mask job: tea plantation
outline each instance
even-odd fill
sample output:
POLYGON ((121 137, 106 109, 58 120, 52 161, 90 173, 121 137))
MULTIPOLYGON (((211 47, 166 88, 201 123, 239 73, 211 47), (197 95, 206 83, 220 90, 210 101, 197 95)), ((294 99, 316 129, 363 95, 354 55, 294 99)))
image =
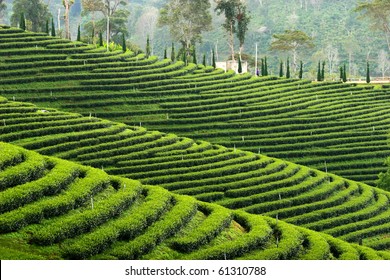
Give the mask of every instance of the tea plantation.
POLYGON ((1 158, 0 163, 0 186, 2 195, 0 199, 0 259, 59 259, 63 258, 78 259, 89 258, 102 259, 168 259, 230 259, 234 258, 267 259, 390 259, 389 253, 347 243, 329 236, 291 225, 272 219, 239 211, 233 211, 214 204, 202 203, 190 197, 172 194, 162 188, 144 185, 137 181, 108 175, 103 171, 54 158, 47 157, 4 143, 0 143, 1 158))
POLYGON ((42 258, 165 259, 367 259, 388 258, 390 249, 390 193, 366 184, 374 181, 390 151, 387 145, 387 88, 376 89, 332 82, 315 84, 308 81, 239 75, 211 68, 138 55, 127 52, 107 52, 101 48, 10 28, 0 27, 0 101, 0 140, 17 146, 1 143, 0 148, 0 179, 1 195, 0 236, 1 258, 42 258), (356 180, 346 179, 332 173, 337 173, 356 180), (45 157, 20 148, 37 151, 45 157))
POLYGON ((237 75, 207 66, 190 64, 186 66, 182 61, 159 60, 154 56, 147 58, 142 54, 136 56, 129 51, 125 53, 117 51, 107 53, 105 49, 35 33, 23 32, 17 29, 1 28, 0 33, 0 57, 1 95, 20 101, 30 101, 48 107, 55 107, 74 112, 78 112, 86 116, 92 115, 133 125, 143 125, 149 128, 192 138, 281 158, 375 186, 379 173, 386 170, 383 162, 390 154, 390 148, 387 143, 387 133, 389 126, 389 89, 332 82, 313 83, 306 80, 278 78, 273 76, 256 77, 249 74, 237 75))

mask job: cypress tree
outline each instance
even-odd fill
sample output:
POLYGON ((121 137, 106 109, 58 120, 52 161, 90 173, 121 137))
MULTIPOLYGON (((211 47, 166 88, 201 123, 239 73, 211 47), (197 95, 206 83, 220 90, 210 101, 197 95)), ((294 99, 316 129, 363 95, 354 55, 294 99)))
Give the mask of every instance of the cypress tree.
POLYGON ((302 79, 303 77, 303 63, 301 60, 300 62, 299 77, 299 79, 302 79))
POLYGON ((284 76, 283 67, 283 63, 281 60, 279 70, 279 77, 283 77, 284 76))
POLYGON ((346 66, 344 63, 343 70, 343 82, 346 82, 347 81, 347 77, 346 66))
POLYGON ((203 54, 203 65, 206 66, 206 56, 207 55, 203 54))
POLYGON ((343 68, 341 65, 339 69, 340 69, 340 81, 343 81, 344 83, 344 73, 343 68))
POLYGON ((267 62, 267 58, 265 55, 264 62, 264 76, 268 76, 268 67, 267 62))
POLYGON ((212 64, 213 68, 216 68, 216 66, 215 53, 213 49, 212 54, 212 64))
POLYGON ((196 51, 196 49, 194 45, 193 52, 193 63, 196 64, 197 64, 196 51))
POLYGON ((185 50, 183 48, 182 60, 185 64, 186 66, 187 64, 187 58, 185 50))
POLYGON ((81 37, 80 24, 78 27, 77 40, 77 41, 81 41, 81 37))
POLYGON ((367 60, 367 64, 366 77, 366 82, 369 83, 370 83, 371 79, 370 81, 370 68, 369 63, 367 60))
POLYGON ((55 27, 54 20, 52 17, 51 22, 51 36, 55 37, 56 35, 55 27))
POLYGON ((103 37, 102 32, 99 32, 99 46, 102 47, 103 45, 103 37))
POLYGON ((165 46, 164 53, 164 59, 167 59, 167 49, 165 46))
POLYGON ((20 17, 19 28, 23 30, 26 30, 26 25, 24 13, 21 13, 20 17))
POLYGON ((91 42, 93 45, 94 42, 95 32, 94 28, 92 28, 91 38, 91 42))
POLYGON ((317 81, 321 81, 322 80, 321 77, 322 77, 321 74, 321 64, 319 61, 318 63, 317 77, 317 81))
POLYGON ((149 35, 147 36, 146 51, 146 56, 148 59, 151 54, 151 50, 150 43, 149 35))
POLYGON ((240 57, 239 56, 238 63, 238 73, 242 73, 242 62, 240 57))
POLYGON ((176 57, 175 52, 174 43, 172 43, 171 52, 171 61, 174 62, 175 60, 175 55, 176 57))
POLYGON ((122 48, 123 52, 126 52, 127 48, 126 46, 126 42, 124 33, 122 33, 122 48))
POLYGON ((286 78, 290 78, 291 74, 290 76, 290 69, 289 58, 287 58, 287 63, 286 68, 287 66, 286 74, 286 78))
MULTIPOLYGON (((264 59, 261 59, 261 63, 260 74, 262 76, 264 76, 264 59)), ((257 76, 257 73, 256 74, 257 76)))
POLYGON ((47 18, 46 22, 45 29, 46 34, 50 35, 49 26, 49 21, 47 18))
POLYGON ((324 60, 322 64, 321 77, 321 81, 324 81, 325 79, 325 62, 324 60))

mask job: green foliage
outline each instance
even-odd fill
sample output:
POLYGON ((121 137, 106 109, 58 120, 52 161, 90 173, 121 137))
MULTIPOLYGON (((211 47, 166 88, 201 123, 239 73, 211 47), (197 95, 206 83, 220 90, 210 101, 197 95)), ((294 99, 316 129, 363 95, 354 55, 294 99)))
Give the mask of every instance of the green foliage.
POLYGON ((290 71, 290 65, 289 58, 287 60, 286 66, 287 68, 286 73, 286 77, 288 80, 291 76, 290 71))
POLYGON ((342 78, 343 82, 345 82, 347 81, 347 75, 346 66, 344 63, 343 70, 343 80, 342 78))
POLYGON ((370 83, 371 82, 370 73, 370 66, 368 61, 367 60, 366 71, 366 83, 370 83))
POLYGON ((298 78, 301 79, 303 78, 303 63, 301 60, 300 63, 299 74, 298 78))
POLYGON ((192 55, 192 63, 197 64, 197 60, 196 49, 195 45, 193 46, 192 55))
POLYGON ((213 49, 212 54, 212 64, 213 68, 216 68, 216 62, 215 53, 213 49))
POLYGON ((359 2, 354 11, 361 13, 361 18, 364 19, 369 18, 372 23, 372 28, 380 30, 384 32, 387 42, 388 49, 390 50, 390 23, 389 21, 390 5, 389 1, 385 0, 375 0, 367 2, 359 2))
POLYGON ((127 50, 126 41, 125 36, 122 32, 122 51, 125 53, 127 50))
POLYGON ((242 64, 241 59, 239 56, 238 63, 238 73, 240 73, 241 75, 242 71, 242 64))
POLYGON ((149 57, 151 54, 151 50, 150 41, 149 34, 147 37, 146 48, 145 52, 146 56, 146 58, 150 58, 149 57))
POLYGON ((176 56, 174 43, 172 41, 171 54, 171 61, 174 62, 176 61, 176 56))
POLYGON ((81 35, 80 26, 79 24, 77 31, 77 39, 75 40, 80 41, 81 41, 81 35))
POLYGON ((167 47, 166 49, 165 47, 164 52, 163 58, 166 59, 167 59, 167 47))
POLYGON ((102 32, 99 32, 99 46, 102 47, 103 45, 103 37, 102 32))
POLYGON ((21 13, 20 15, 19 28, 23 30, 26 30, 26 25, 24 13, 21 13))
POLYGON ((159 26, 168 26, 172 38, 181 43, 186 53, 189 53, 190 46, 201 41, 202 35, 201 37, 202 32, 211 30, 211 16, 209 11, 211 6, 210 1, 206 0, 195 0, 191 1, 183 0, 175 1, 169 0, 160 10, 158 21, 159 26))
POLYGON ((206 54, 203 54, 203 58, 202 63, 204 66, 207 66, 206 58, 206 54))
POLYGON ((317 73, 317 81, 322 81, 322 77, 321 66, 321 62, 318 62, 317 73))
POLYGON ((55 37, 56 36, 56 32, 55 27, 54 20, 55 19, 51 18, 51 36, 55 37))
POLYGON ((41 31, 41 30, 45 25, 46 20, 49 19, 50 15, 47 7, 42 1, 38 0, 13 0, 13 13, 11 17, 11 21, 13 25, 17 25, 18 21, 20 29, 26 30, 29 22, 31 24, 31 30, 35 32, 41 31), (24 20, 21 19, 21 14, 25 14, 23 16, 24 20))
POLYGON ((49 35, 50 34, 49 25, 49 21, 47 18, 45 28, 45 33, 49 35))
POLYGON ((284 76, 283 63, 281 60, 279 67, 279 77, 283 77, 284 76))

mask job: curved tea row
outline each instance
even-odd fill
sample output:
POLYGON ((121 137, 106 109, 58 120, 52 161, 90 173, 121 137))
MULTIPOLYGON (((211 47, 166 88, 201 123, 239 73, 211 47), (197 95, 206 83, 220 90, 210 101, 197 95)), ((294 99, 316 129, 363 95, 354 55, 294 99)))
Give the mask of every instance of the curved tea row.
MULTIPOLYGON (((368 244, 374 239, 385 239, 388 232, 389 203, 390 193, 358 182, 347 180, 332 174, 323 172, 278 159, 236 149, 232 149, 202 141, 196 141, 170 134, 147 130, 141 127, 133 127, 96 118, 36 107, 31 104, 8 101, 3 98, 0 102, 0 141, 7 141, 41 153, 75 161, 104 170, 113 175, 118 175, 139 180, 144 184, 159 185, 176 194, 190 195, 204 202, 213 202, 232 209, 240 209, 250 213, 262 214, 319 231, 323 231, 352 242, 368 244)), ((38 169, 36 177, 44 173, 38 169)))
POLYGON ((390 254, 341 241, 327 235, 314 232, 272 219, 237 211, 229 210, 220 206, 200 202, 188 196, 175 195, 159 187, 143 185, 137 181, 108 175, 102 171, 55 158, 46 157, 5 143, 0 143, 0 180, 2 184, 0 204, 0 259, 83 259, 87 258, 108 259, 229 259, 237 258, 250 259, 390 259, 390 254), (20 176, 17 170, 24 170, 28 176, 20 176))
POLYGON ((383 163, 390 154, 390 148, 387 144, 387 132, 390 126, 388 88, 375 89, 371 86, 359 87, 336 82, 312 83, 304 80, 290 79, 280 79, 272 76, 264 77, 254 77, 249 74, 235 75, 231 70, 225 73, 221 70, 192 64, 186 65, 180 61, 172 63, 169 59, 159 60, 154 56, 147 58, 142 54, 136 55, 130 51, 125 52, 119 51, 107 52, 102 48, 52 37, 39 33, 23 32, 19 29, 0 27, 0 94, 19 101, 28 101, 81 113, 85 116, 97 116, 133 125, 143 125, 149 128, 195 139, 203 140, 233 148, 237 148, 284 159, 325 171, 331 172, 350 179, 374 185, 378 174, 387 170, 383 163))

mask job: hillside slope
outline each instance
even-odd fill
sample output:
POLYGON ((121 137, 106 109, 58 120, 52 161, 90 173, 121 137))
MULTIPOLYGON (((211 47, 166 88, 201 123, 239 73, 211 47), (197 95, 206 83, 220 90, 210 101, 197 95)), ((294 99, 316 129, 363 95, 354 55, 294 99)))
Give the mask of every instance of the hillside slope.
POLYGON ((154 131, 149 131, 141 127, 133 127, 96 118, 39 107, 29 103, 11 102, 3 98, 0 102, 0 141, 10 142, 41 153, 75 161, 102 169, 113 175, 118 175, 139 180, 144 184, 159 185, 176 194, 187 194, 203 201, 216 203, 232 209, 241 209, 251 213, 262 214, 319 231, 325 232, 350 242, 362 243, 373 248, 389 249, 390 215, 390 193, 358 182, 347 180, 332 174, 323 172, 278 159, 235 149, 229 149, 222 146, 154 131))
POLYGON ((25 32, 17 29, 9 29, 2 27, 0 31, 0 94, 16 101, 31 101, 46 107, 55 107, 89 116, 97 116, 133 125, 141 125, 169 133, 250 151, 284 159, 366 183, 374 186, 379 173, 385 171, 384 161, 390 154, 390 148, 387 142, 387 132, 390 126, 389 107, 389 88, 374 89, 372 85, 363 87, 335 82, 311 83, 307 80, 281 79, 272 76, 264 77, 253 77, 249 75, 241 75, 192 64, 185 66, 182 61, 159 60, 155 57, 135 56, 130 52, 105 52, 105 49, 51 37, 42 34, 25 32))
POLYGON ((329 236, 287 224, 283 222, 239 211, 232 211, 216 205, 199 202, 190 197, 172 194, 159 187, 143 185, 136 181, 108 175, 101 170, 86 167, 63 160, 43 156, 0 141, 0 259, 59 259, 63 258, 80 259, 87 258, 110 259, 230 259, 234 258, 251 259, 390 259, 390 253, 375 251, 366 247, 352 245, 329 236))

